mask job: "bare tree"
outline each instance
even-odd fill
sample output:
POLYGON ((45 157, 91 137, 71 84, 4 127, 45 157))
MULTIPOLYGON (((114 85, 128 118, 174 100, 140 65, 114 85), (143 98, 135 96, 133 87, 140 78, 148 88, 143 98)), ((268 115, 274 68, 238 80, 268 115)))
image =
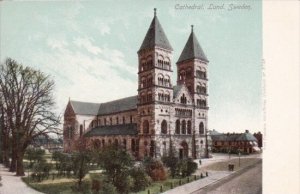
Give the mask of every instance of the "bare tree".
POLYGON ((15 152, 16 169, 16 173, 19 177, 24 175, 23 160, 24 154, 27 147, 36 137, 44 134, 55 133, 59 135, 60 131, 58 128, 60 117, 54 113, 54 108, 55 104, 53 98, 54 83, 50 78, 50 77, 41 72, 29 67, 26 67, 9 58, 0 67, 0 96, 5 115, 7 115, 7 121, 9 125, 12 136, 12 155, 13 153, 12 161, 13 163, 15 152))

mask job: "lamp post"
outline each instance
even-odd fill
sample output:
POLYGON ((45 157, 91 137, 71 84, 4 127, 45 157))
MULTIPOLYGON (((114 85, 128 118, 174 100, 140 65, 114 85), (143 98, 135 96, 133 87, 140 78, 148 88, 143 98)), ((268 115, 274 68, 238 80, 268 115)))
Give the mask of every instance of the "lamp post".
POLYGON ((206 148, 205 155, 206 153, 206 158, 209 158, 209 154, 208 145, 208 137, 207 130, 205 130, 205 138, 206 146, 205 144, 206 148))
POLYGON ((239 159, 239 168, 240 166, 240 156, 241 152, 240 154, 240 148, 238 153, 239 159))

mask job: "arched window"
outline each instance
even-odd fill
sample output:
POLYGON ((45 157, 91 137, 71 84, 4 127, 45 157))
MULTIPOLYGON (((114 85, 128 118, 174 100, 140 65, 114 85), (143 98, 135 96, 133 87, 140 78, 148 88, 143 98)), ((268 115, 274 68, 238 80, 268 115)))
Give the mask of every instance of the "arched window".
POLYGON ((186 100, 185 94, 183 94, 180 99, 180 101, 182 104, 186 104, 187 102, 187 98, 186 100))
POLYGON ((118 139, 115 139, 114 141, 114 145, 117 146, 118 146, 118 139))
POLYGON ((131 139, 131 150, 133 153, 136 149, 136 144, 134 143, 136 143, 135 139, 131 139))
POLYGON ((181 128, 182 134, 186 134, 186 121, 184 119, 182 122, 182 127, 181 128))
POLYGON ((199 134, 204 134, 204 125, 202 121, 199 125, 199 134))
POLYGON ((176 127, 175 132, 176 134, 180 134, 180 121, 178 120, 176 120, 176 127))
POLYGON ((187 133, 190 134, 191 134, 192 130, 191 122, 190 119, 187 123, 187 133))
POLYGON ((126 139, 123 139, 123 147, 125 150, 127 146, 127 142, 126 139))
POLYGON ((143 123, 143 133, 145 134, 149 134, 149 124, 148 120, 145 120, 143 123))
POLYGON ((196 88, 197 93, 201 93, 201 88, 198 84, 196 88))
POLYGON ((167 124, 166 120, 163 120, 161 124, 161 133, 163 134, 167 134, 167 124))
POLYGON ((80 125, 80 136, 84 135, 83 134, 83 125, 80 125))

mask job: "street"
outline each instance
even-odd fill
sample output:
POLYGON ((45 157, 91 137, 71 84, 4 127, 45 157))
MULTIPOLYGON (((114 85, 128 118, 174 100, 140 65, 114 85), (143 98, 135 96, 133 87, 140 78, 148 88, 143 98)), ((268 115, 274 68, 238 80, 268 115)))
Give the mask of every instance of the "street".
POLYGON ((260 163, 249 169, 245 169, 240 172, 238 172, 214 184, 212 184, 196 192, 193 193, 196 194, 261 194, 262 192, 262 163, 260 163))

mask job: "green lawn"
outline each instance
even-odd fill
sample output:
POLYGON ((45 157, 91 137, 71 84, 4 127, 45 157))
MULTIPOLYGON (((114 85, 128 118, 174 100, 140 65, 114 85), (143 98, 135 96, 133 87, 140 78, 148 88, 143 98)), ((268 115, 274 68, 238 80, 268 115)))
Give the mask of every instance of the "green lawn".
MULTIPOLYGON (((36 182, 31 182, 29 177, 24 177, 23 180, 26 183, 31 187, 41 192, 48 194, 69 194, 73 193, 76 194, 80 192, 76 192, 72 191, 71 187, 74 186, 76 180, 75 179, 67 178, 61 177, 63 178, 57 178, 53 180, 51 178, 38 183, 36 182)), ((171 189, 171 185, 173 182, 173 188, 179 186, 179 182, 181 181, 181 185, 185 184, 188 182, 187 177, 182 179, 178 178, 171 179, 173 178, 171 178, 164 181, 153 182, 148 188, 143 191, 138 192, 137 194, 148 194, 149 189, 151 194, 155 194, 160 193, 160 188, 162 184, 163 188, 163 192, 164 191, 171 189)), ((92 174, 85 177, 85 183, 89 184, 90 178, 88 177, 92 176, 96 176, 92 174)), ((194 181, 195 177, 194 176, 190 176, 189 178, 189 182, 194 181)), ((196 178, 199 179, 199 176, 196 178)))
MULTIPOLYGON (((179 181, 181 180, 181 185, 188 183, 187 179, 189 178, 186 177, 181 179, 180 178, 173 178, 175 179, 170 178, 164 181, 157 182, 153 182, 151 186, 150 186, 143 191, 138 192, 137 194, 147 194, 149 189, 150 191, 151 194, 156 194, 160 193, 160 188, 162 184, 163 188, 163 192, 171 189, 171 185, 173 182, 173 188, 180 186, 179 181)), ((194 181, 195 176, 190 176, 189 179, 189 183, 190 182, 194 181)), ((197 181, 199 178, 199 176, 197 176, 197 181)))

